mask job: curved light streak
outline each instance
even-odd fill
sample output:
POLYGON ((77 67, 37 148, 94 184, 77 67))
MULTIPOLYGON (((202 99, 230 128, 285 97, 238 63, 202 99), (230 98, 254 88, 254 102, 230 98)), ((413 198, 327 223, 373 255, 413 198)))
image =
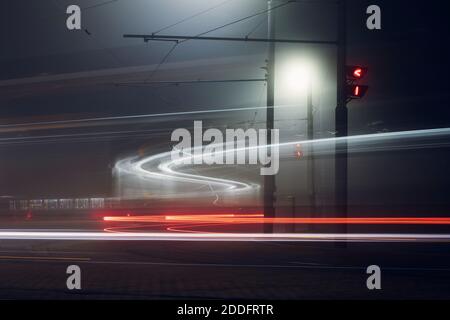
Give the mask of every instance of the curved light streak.
MULTIPOLYGON (((222 189, 222 191, 236 191, 243 192, 251 190, 258 187, 258 186, 228 179, 217 178, 180 172, 175 171, 175 168, 179 168, 183 166, 180 161, 170 160, 171 152, 166 152, 160 154, 139 160, 136 156, 119 161, 116 165, 116 169, 120 172, 125 172, 146 179, 158 179, 192 183, 213 185, 222 189)), ((198 196, 198 192, 194 195, 198 196)))
MULTIPOLYGON (((124 172, 141 178, 155 180, 153 179, 165 180, 198 184, 205 184, 220 188, 214 192, 245 192, 256 191, 260 186, 257 184, 250 184, 245 182, 196 174, 180 172, 180 168, 186 167, 185 162, 194 163, 198 157, 202 157, 206 154, 196 154, 195 151, 204 147, 196 147, 185 150, 185 156, 175 160, 171 159, 171 152, 166 152, 140 159, 141 158, 135 156, 121 160, 116 163, 116 169, 120 172, 124 172)), ((226 153, 245 152, 263 148, 267 149, 275 146, 280 148, 301 145, 307 145, 314 144, 319 149, 324 146, 331 146, 325 150, 325 153, 333 153, 335 143, 338 147, 342 142, 348 142, 349 153, 361 151, 373 150, 395 149, 399 147, 393 146, 375 147, 370 145, 371 143, 400 141, 418 138, 429 138, 450 137, 450 128, 436 129, 418 130, 358 135, 345 137, 338 137, 309 140, 292 141, 283 143, 240 148, 235 148, 233 143, 230 149, 230 143, 217 144, 213 145, 220 148, 213 151, 215 156, 225 155, 226 153)), ((183 196, 188 197, 199 197, 199 192, 193 193, 184 193, 183 196)))

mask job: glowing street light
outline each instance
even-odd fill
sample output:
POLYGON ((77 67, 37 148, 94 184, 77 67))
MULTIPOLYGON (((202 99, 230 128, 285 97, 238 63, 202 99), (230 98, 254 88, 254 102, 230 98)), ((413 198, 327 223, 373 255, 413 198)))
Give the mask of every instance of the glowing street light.
POLYGON ((287 59, 278 67, 277 78, 277 93, 281 99, 290 101, 304 97, 311 90, 315 71, 317 69, 312 61, 305 59, 287 59))

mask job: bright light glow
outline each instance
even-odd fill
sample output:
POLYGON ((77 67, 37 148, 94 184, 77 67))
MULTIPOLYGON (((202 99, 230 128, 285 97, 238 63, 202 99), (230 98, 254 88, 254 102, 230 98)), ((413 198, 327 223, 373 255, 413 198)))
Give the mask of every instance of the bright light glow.
POLYGON ((361 68, 357 68, 354 72, 354 74, 353 72, 354 77, 359 78, 361 78, 362 74, 362 70, 361 68))
POLYGON ((357 96, 359 96, 360 91, 360 87, 358 86, 356 86, 354 91, 354 95, 357 96))
POLYGON ((318 68, 312 58, 306 57, 300 57, 294 56, 292 57, 287 57, 276 66, 276 88, 277 98, 284 102, 295 102, 297 103, 305 101, 307 95, 308 87, 313 86, 317 73, 318 68))
POLYGON ((312 90, 317 83, 323 84, 320 74, 321 74, 320 68, 321 62, 317 57, 310 53, 303 52, 297 48, 295 50, 285 48, 284 50, 280 47, 275 69, 275 100, 282 104, 306 104, 307 93, 310 87, 312 90))
POLYGON ((306 105, 309 90, 315 99, 318 99, 326 82, 322 75, 323 74, 321 66, 322 62, 318 58, 312 54, 303 52, 297 48, 296 50, 292 50, 286 49, 286 51, 280 50, 275 67, 275 101, 279 104, 294 104, 302 108, 307 106, 306 105), (319 86, 321 87, 319 91, 319 86))
POLYGON ((310 76, 310 66, 304 63, 297 61, 287 64, 281 69, 280 76, 281 74, 280 82, 280 86, 287 91, 294 93, 300 92, 304 91, 307 87, 310 76))

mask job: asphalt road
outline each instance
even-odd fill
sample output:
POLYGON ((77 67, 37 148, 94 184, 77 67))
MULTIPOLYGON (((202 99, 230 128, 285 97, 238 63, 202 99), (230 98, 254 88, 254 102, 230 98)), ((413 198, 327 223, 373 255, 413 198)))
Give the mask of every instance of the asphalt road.
POLYGON ((341 248, 332 243, 283 243, 171 242, 151 241, 147 242, 33 241, 2 240, 0 244, 0 298, 5 299, 181 299, 189 298, 216 299, 432 299, 450 299, 450 253, 448 244, 399 244, 351 243, 345 248, 341 248), (380 265, 382 273, 382 291, 369 291, 366 286, 366 267, 373 264, 380 265), (74 264, 81 266, 82 290, 70 292, 66 287, 66 267, 74 264))

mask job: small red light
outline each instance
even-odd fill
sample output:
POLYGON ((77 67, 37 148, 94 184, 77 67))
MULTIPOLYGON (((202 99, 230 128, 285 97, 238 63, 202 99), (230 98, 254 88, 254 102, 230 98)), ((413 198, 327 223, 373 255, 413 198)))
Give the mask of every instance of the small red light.
POLYGON ((296 144, 296 148, 295 155, 297 159, 301 159, 303 156, 303 152, 300 144, 296 144))
POLYGON ((360 89, 359 86, 356 86, 354 90, 354 96, 358 97, 360 93, 360 89))
POLYGON ((353 73, 354 77, 359 78, 361 78, 362 74, 362 69, 360 68, 356 68, 358 69, 355 69, 353 73))

